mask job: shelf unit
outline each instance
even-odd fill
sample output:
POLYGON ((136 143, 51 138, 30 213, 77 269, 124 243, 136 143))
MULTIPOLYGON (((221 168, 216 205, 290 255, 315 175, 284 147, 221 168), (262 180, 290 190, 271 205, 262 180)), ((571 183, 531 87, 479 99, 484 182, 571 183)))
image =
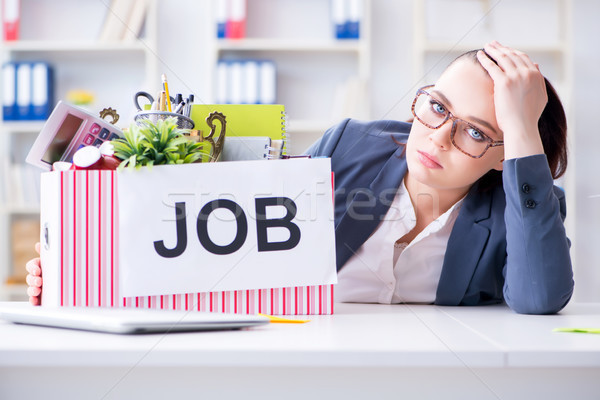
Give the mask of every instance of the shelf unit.
POLYGON ((274 60, 277 68, 277 102, 285 105, 288 118, 288 154, 299 154, 336 122, 347 116, 364 119, 368 119, 370 115, 370 101, 366 89, 371 77, 371 0, 363 0, 359 40, 335 39, 331 19, 330 0, 313 0, 299 3, 292 0, 256 0, 248 3, 247 18, 247 37, 242 39, 217 39, 216 33, 214 1, 211 1, 207 26, 209 27, 205 70, 208 71, 204 85, 209 91, 208 98, 214 98, 217 60, 260 59, 274 60), (273 28, 264 23, 266 19, 277 22, 273 28), (313 93, 322 93, 316 98, 313 93))
MULTIPOLYGON (((143 36, 134 41, 101 42, 96 39, 105 17, 110 12, 109 5, 84 3, 74 0, 44 0, 36 2, 21 0, 21 29, 25 31, 20 40, 12 42, 0 41, 0 64, 10 61, 35 61, 42 60, 52 65, 54 78, 54 101, 65 99, 68 91, 72 89, 85 89, 94 92, 96 101, 88 107, 90 111, 97 112, 106 106, 117 109, 121 117, 118 124, 124 126, 132 119, 134 111, 131 95, 141 89, 158 91, 157 24, 157 0, 149 0, 143 36), (60 27, 37 26, 41 13, 50 9, 55 10, 64 22, 60 27), (83 29, 80 15, 85 13, 89 14, 87 22, 89 29, 83 29)), ((17 284, 6 285, 7 278, 24 269, 24 265, 15 265, 13 251, 14 245, 11 233, 13 224, 20 219, 39 220, 39 204, 25 204, 21 201, 9 199, 8 193, 17 189, 4 181, 8 174, 13 174, 14 166, 24 164, 24 158, 29 147, 43 126, 44 122, 32 121, 4 121, 0 110, 0 183, 4 186, 0 189, 0 300, 21 300, 26 297, 24 286, 17 284)))

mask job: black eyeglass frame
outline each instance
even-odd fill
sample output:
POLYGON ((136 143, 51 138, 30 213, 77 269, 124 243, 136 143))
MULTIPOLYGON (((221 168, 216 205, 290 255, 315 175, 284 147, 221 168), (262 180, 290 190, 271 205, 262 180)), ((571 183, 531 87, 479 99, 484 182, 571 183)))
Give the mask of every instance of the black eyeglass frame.
POLYGON ((473 158, 480 158, 487 152, 489 148, 503 145, 503 141, 495 141, 488 136, 479 128, 468 122, 453 115, 444 104, 428 92, 425 90, 436 86, 434 85, 428 85, 418 89, 412 104, 411 109, 413 116, 424 125, 432 129, 437 129, 444 125, 448 120, 452 120, 452 126, 450 136, 451 141, 455 148, 456 148, 464 154, 473 158), (454 137, 456 132, 457 120, 465 123, 470 127, 476 130, 482 134, 486 142, 487 142, 486 147, 480 155, 476 156, 473 155, 460 148, 455 142, 454 137), (446 114, 444 120, 436 126, 431 125, 421 120, 417 114, 415 109, 418 97, 422 94, 424 94, 433 98, 446 109, 446 114))

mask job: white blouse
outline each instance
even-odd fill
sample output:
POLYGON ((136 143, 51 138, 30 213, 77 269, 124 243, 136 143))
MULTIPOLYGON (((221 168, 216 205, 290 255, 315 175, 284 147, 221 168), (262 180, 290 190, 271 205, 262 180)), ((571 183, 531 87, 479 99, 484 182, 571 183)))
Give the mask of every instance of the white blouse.
POLYGON ((336 301, 391 304, 396 303, 434 303, 447 244, 450 234, 459 212, 462 200, 453 205, 449 210, 428 225, 410 244, 402 243, 396 244, 397 240, 412 230, 416 224, 415 212, 403 180, 384 219, 373 233, 348 261, 338 273, 338 283, 336 287, 336 301))

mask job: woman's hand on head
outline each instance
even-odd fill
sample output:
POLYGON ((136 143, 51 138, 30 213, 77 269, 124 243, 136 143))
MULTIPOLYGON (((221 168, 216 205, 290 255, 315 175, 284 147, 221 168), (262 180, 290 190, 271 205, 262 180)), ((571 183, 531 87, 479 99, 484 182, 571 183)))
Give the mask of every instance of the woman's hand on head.
POLYGON ((489 74, 494 84, 494 103, 497 122, 504 135, 505 159, 515 158, 544 153, 543 147, 538 128, 538 122, 548 100, 544 78, 539 69, 538 65, 532 62, 527 54, 502 45, 494 41, 484 46, 485 52, 481 51, 477 54, 479 62, 489 74), (495 64, 489 57, 493 58, 496 62, 495 64))
MULTIPOLYGON (((34 305, 40 305, 41 303, 42 278, 41 276, 42 272, 40 258, 38 257, 31 260, 26 263, 26 270, 28 271, 28 275, 26 277, 26 281, 28 286, 27 293, 28 294, 30 303, 34 305)), ((40 253, 40 243, 35 243, 35 249, 38 254, 40 253)))

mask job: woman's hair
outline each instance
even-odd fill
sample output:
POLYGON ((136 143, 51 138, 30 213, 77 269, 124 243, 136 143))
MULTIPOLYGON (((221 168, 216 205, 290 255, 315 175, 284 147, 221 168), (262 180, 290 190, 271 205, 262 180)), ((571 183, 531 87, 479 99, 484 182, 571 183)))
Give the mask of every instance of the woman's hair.
MULTIPOLYGON (((567 126, 565 112, 561 102, 554 88, 546 78, 544 77, 548 100, 546 105, 538 121, 538 127, 543 146, 553 179, 557 179, 565 173, 567 165, 567 126)), ((480 179, 480 189, 489 188, 497 184, 501 184, 501 172, 493 170, 490 171, 480 179)), ((469 59, 480 66, 477 56, 478 50, 471 50, 457 57, 450 65, 462 59, 469 59)), ((488 55, 489 58, 497 64, 495 60, 488 55)))

